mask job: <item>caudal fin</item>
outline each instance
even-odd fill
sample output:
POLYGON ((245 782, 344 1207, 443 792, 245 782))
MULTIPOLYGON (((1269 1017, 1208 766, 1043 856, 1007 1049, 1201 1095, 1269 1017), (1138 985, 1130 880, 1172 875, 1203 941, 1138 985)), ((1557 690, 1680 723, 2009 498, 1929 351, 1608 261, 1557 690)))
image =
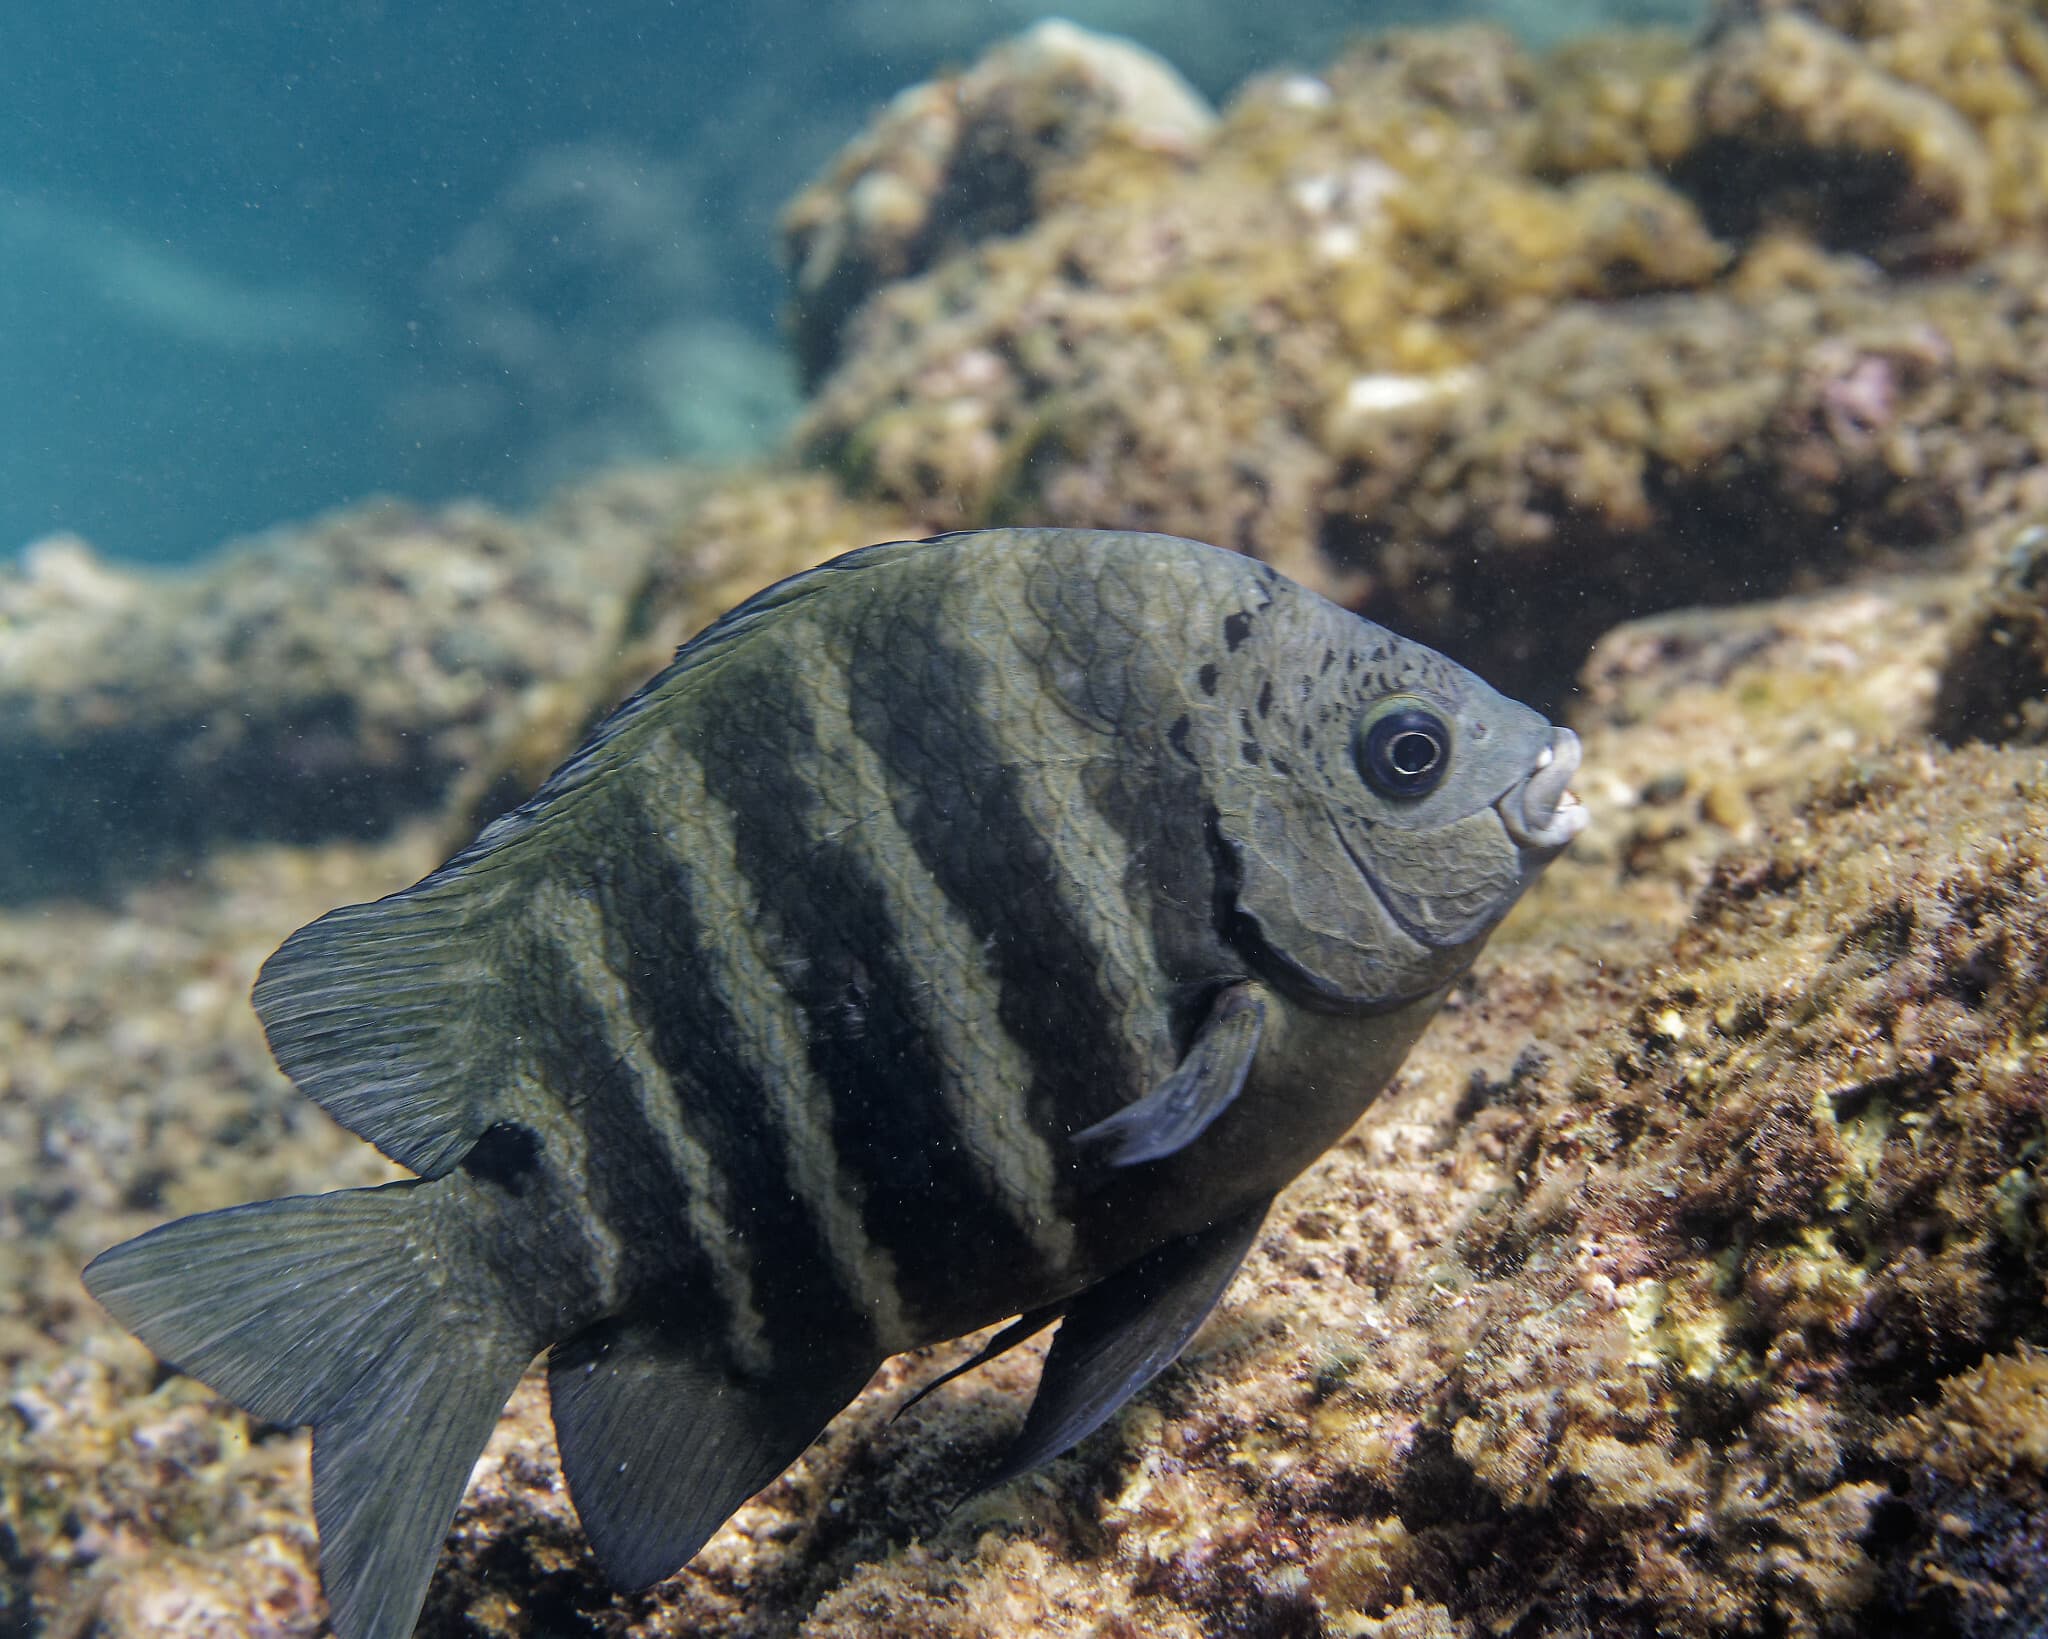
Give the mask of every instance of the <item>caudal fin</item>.
POLYGON ((436 1244, 428 1193, 445 1185, 409 1182, 377 1188, 263 1202, 179 1220, 105 1252, 83 1274, 90 1293, 164 1359, 270 1422, 313 1425, 314 1506, 321 1537, 322 1576, 335 1632, 343 1639, 403 1639, 412 1629, 455 1508, 500 1411, 540 1343, 521 1334, 494 1299, 489 1278, 436 1244))

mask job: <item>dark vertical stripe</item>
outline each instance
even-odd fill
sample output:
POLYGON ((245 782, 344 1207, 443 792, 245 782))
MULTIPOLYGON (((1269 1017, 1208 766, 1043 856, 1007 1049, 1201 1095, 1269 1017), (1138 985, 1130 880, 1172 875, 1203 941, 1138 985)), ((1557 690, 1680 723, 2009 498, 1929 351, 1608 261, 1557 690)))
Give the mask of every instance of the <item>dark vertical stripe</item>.
POLYGON ((780 664, 765 668, 734 693, 734 715, 695 747, 710 788, 732 813, 739 862, 768 927, 788 951, 785 983, 808 1023, 810 1063, 833 1097, 832 1131, 841 1164, 861 1182, 867 1234, 892 1257, 907 1302, 920 1312, 944 1311, 956 1305, 966 1257, 980 1268, 1036 1269, 1037 1250, 990 1193, 962 1142, 947 1096, 948 1065, 927 1035, 919 992, 948 979, 904 947, 882 891, 855 850, 827 835, 812 782, 822 776, 804 689, 841 686, 838 678, 802 678, 780 664))
POLYGON ((1219 981, 1242 976, 1245 960, 1225 942, 1215 855, 1205 823, 1210 804, 1198 768, 1173 751, 1148 761, 1132 758, 1105 765, 1084 786, 1093 809, 1125 841, 1134 863, 1134 879, 1121 886, 1132 915, 1146 918, 1173 1022, 1176 1052, 1185 1052, 1200 1021, 1198 1006, 1219 981))
POLYGON ((734 1319, 695 1237, 687 1233, 691 1203, 685 1182, 666 1166, 648 1164, 665 1150, 645 1118, 617 1044, 609 1039, 605 1021, 591 1006, 558 943, 537 928, 525 938, 515 957, 524 993, 545 1000, 518 1023, 519 1049, 542 1084, 561 1100, 584 1137, 586 1209, 623 1249, 625 1296, 629 1302, 657 1295, 704 1307, 704 1324, 722 1336, 734 1319))
POLYGON ((1026 1052, 1034 1068, 1029 1118, 1057 1140, 1108 1115, 1128 1100, 1134 1064, 1113 1023, 1113 1001, 1099 988, 1097 951, 1067 911, 1066 893, 1102 894, 1117 885, 1073 881, 1019 800, 1019 767, 1041 751, 1069 749, 1009 744, 1003 735, 1021 728, 987 722, 978 705, 985 662, 945 629, 942 600, 933 597, 870 620, 855 645, 849 681, 854 727, 891 772, 898 817, 925 866, 985 943, 999 984, 999 1023, 1026 1052))
MULTIPOLYGON (((649 1052, 670 1080, 685 1124, 712 1155, 728 1186, 727 1214, 735 1233, 743 1237, 771 1352, 778 1363, 804 1360, 822 1329, 837 1339, 870 1336, 869 1321, 841 1285, 810 1204, 789 1190, 790 1163, 782 1136, 769 1116, 764 1084, 777 1067, 748 1062, 733 1020, 701 973, 705 959, 689 865, 623 793, 602 843, 579 862, 591 891, 598 895, 610 944, 605 958, 624 983, 649 1052)), ((665 1173, 659 1141, 636 1115, 629 1121, 608 1107, 632 1104, 631 1090, 601 1077, 590 1085, 592 1109, 578 1112, 593 1136, 629 1144, 615 1163, 621 1173, 665 1173)), ((645 1205, 654 1215, 616 1220, 632 1254, 660 1258, 662 1241, 681 1234, 685 1220, 662 1212, 662 1201, 621 1196, 630 1213, 645 1205)), ((601 1068, 616 1060, 608 1053, 590 1061, 601 1068)))

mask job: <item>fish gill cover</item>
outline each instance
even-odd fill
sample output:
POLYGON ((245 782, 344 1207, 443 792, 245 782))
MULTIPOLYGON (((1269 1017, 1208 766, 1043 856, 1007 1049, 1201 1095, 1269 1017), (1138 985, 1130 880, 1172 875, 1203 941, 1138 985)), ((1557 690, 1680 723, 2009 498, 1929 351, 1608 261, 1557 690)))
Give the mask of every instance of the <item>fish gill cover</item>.
MULTIPOLYGON (((37 787, 3 782, 14 910, 0 919, 0 1248, 18 1304, 1 1328, 13 1418, 0 1424, 3 1619, 108 1633, 315 1631, 321 1619, 302 1438, 246 1419, 118 1336, 75 1285, 85 1257, 177 1214, 396 1177, 366 1146, 320 1122, 270 1065, 245 986, 290 929, 413 880, 529 791, 599 715, 720 608, 840 549, 971 522, 1163 527, 1245 549, 1561 714, 1585 741, 1589 829, 1529 893, 1368 1117, 1281 1198, 1218 1315, 1176 1367, 1070 1458, 947 1515, 965 1474, 998 1457, 1039 1371, 1030 1345, 890 1415, 973 1342, 890 1364, 833 1429, 676 1577, 641 1595, 608 1594, 563 1489, 541 1381, 523 1380, 458 1512, 425 1632, 960 1634, 1065 1626, 1167 1634, 2032 1634, 2044 1625, 2041 1417, 2048 1257, 2041 646, 2043 21, 2026 4, 1726 4, 1699 38, 1604 37, 1538 56, 1484 31, 1391 36, 1245 88, 1196 143, 1138 143, 1062 98, 1074 144, 915 118, 945 98, 919 92, 852 146, 786 218, 799 279, 836 211, 860 254, 974 151, 1037 158, 990 236, 942 242, 838 311, 798 440, 764 473, 650 471, 595 480, 518 519, 474 507, 344 513, 183 577, 149 582, 57 542, 0 585, 0 723, 37 787)), ((988 106, 1045 112, 1023 85, 988 106)))

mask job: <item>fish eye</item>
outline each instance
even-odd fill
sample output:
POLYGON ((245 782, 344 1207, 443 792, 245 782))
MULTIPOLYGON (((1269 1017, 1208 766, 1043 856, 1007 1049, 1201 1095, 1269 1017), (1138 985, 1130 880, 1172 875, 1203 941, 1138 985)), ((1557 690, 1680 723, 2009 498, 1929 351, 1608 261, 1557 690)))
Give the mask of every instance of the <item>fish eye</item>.
POLYGON ((1440 784, 1448 768, 1451 732, 1443 719, 1434 712, 1415 706, 1403 706, 1382 712, 1361 727, 1354 751, 1361 775, 1372 788, 1388 798, 1414 798, 1427 794, 1440 784))

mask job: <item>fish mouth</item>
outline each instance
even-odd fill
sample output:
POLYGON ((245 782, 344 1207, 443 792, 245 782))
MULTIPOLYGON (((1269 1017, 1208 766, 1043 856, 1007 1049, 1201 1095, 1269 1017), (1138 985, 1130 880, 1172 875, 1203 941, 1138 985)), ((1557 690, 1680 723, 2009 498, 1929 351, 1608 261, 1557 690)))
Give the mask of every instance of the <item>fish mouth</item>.
POLYGON ((1579 739, 1569 728, 1554 728, 1549 744, 1539 754, 1530 773, 1493 805, 1510 836, 1525 850, 1552 853, 1562 850, 1583 830, 1589 815, 1568 784, 1580 766, 1581 750, 1579 739))

